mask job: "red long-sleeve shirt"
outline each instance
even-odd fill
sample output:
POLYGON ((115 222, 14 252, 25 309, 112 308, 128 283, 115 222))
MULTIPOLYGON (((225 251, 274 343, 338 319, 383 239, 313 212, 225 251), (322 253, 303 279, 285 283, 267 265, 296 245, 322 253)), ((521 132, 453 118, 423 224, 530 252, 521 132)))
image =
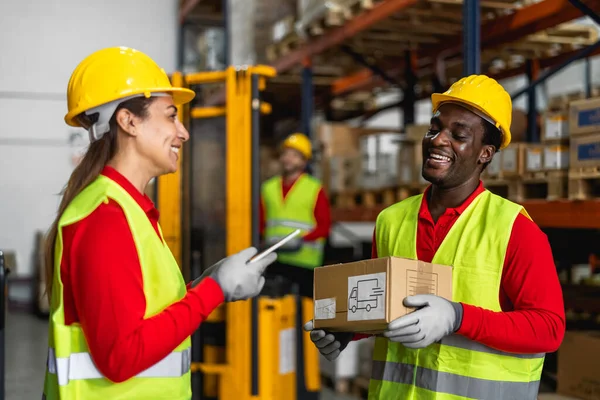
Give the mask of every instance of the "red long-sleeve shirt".
MULTIPOLYGON (((517 353, 535 353, 556 351, 563 339, 565 328, 565 313, 562 292, 548 239, 538 226, 524 215, 519 214, 513 226, 507 250, 501 281, 499 300, 503 312, 496 312, 471 305, 462 303, 464 311, 461 327, 456 332, 470 339, 502 351, 517 353)), ((430 262, 450 229, 459 216, 484 189, 482 182, 471 196, 460 207, 447 209, 443 215, 434 223, 425 199, 430 188, 426 191, 419 211, 417 233, 417 255, 419 260, 430 262)), ((373 238, 372 257, 377 259, 377 247, 374 233, 373 238)))
MULTIPOLYGON (((86 338, 91 355, 98 369, 111 381, 122 382, 136 375, 161 360, 171 352, 187 337, 191 335, 216 307, 224 301, 223 293, 217 283, 210 278, 203 279, 194 289, 188 289, 186 296, 151 318, 144 319, 146 305, 141 268, 136 249, 124 212, 116 202, 111 201, 102 204, 86 218, 63 229, 63 254, 61 266, 61 276, 64 287, 64 311, 66 324, 80 323, 86 338)), ((141 193, 124 177, 112 168, 106 167, 102 173, 119 184, 132 196, 145 212, 159 237, 158 224, 159 214, 150 199, 141 193)))
MULTIPOLYGON (((314 229, 306 234, 303 239, 307 241, 314 241, 321 238, 327 238, 329 234, 331 225, 331 217, 329 201, 323 189, 321 188, 318 194, 314 209, 314 217, 316 221, 316 225, 314 229)), ((260 234, 263 236, 266 222, 263 197, 261 196, 259 211, 259 224, 260 234)), ((283 198, 285 198, 297 180, 297 179, 286 183, 282 178, 282 190, 283 198)))

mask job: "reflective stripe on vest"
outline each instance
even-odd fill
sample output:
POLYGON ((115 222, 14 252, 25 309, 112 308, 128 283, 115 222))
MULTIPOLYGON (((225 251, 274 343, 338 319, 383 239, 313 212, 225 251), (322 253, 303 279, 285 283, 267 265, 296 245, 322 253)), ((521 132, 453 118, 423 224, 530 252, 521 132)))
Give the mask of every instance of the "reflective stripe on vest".
MULTIPOLYGON (((434 392, 454 395, 469 399, 504 400, 536 399, 539 388, 539 381, 525 382, 514 382, 487 380, 463 376, 439 371, 414 365, 379 361, 373 361, 372 368, 372 379, 414 386, 434 392)), ((394 399, 398 397, 385 397, 385 399, 394 399)), ((421 399, 417 395, 416 399, 421 399)))
MULTIPOLYGON (((369 393, 369 399, 441 400, 461 398, 476 399, 498 399, 535 400, 545 354, 513 354, 500 351, 470 340, 460 335, 452 335, 423 349, 411 349, 383 338, 377 338, 373 358, 375 363, 369 393)), ((521 206, 484 190, 460 215, 437 250, 432 263, 453 266, 453 287, 452 300, 500 312, 499 291, 506 250, 514 221, 519 213, 527 214, 521 206)), ((423 200, 423 194, 409 198, 382 211, 376 221, 376 238, 377 250, 380 257, 393 256, 417 259, 416 241, 419 209, 423 200)))
MULTIPOLYGON (((47 367, 50 374, 56 374, 58 378, 58 384, 62 386, 67 385, 70 381, 77 380, 104 378, 104 375, 98 370, 89 353, 84 352, 80 353, 73 353, 68 357, 56 358, 54 349, 49 347, 47 367)), ((136 375, 136 377, 155 378, 180 377, 189 371, 191 366, 191 348, 187 348, 180 352, 174 352, 144 371, 136 375)))
POLYGON ((266 227, 270 228, 279 227, 277 226, 287 227, 295 229, 301 229, 305 231, 309 231, 315 228, 315 224, 306 223, 290 220, 277 219, 273 219, 266 222, 266 227))
MULTIPOLYGON (((316 225, 316 221, 314 217, 314 209, 321 186, 318 180, 304 173, 297 180, 284 198, 283 198, 281 177, 275 177, 268 180, 262 185, 261 194, 264 205, 266 226, 265 235, 266 240, 277 240, 287 235, 295 229, 300 229, 303 235, 314 229, 316 225)), ((311 269, 322 265, 325 242, 323 238, 312 241, 306 241, 302 243, 302 247, 297 252, 281 252, 278 256, 278 262, 311 269)))

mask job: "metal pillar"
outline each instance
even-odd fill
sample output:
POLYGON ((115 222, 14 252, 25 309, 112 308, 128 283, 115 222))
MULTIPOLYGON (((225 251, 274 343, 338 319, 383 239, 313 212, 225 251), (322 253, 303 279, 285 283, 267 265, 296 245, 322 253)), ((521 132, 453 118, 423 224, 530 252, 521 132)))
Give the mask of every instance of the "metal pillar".
POLYGON ((415 123, 415 105, 416 99, 415 87, 417 83, 416 68, 416 54, 412 51, 409 50, 405 52, 405 76, 406 84, 404 89, 402 105, 403 117, 404 126, 415 123))
MULTIPOLYGON (((527 142, 531 143, 535 143, 539 142, 539 139, 537 127, 537 91, 536 87, 532 87, 528 92, 528 117, 527 138, 527 142)), ((526 74, 528 78, 529 86, 536 79, 539 74, 539 61, 529 59, 526 64, 526 74)))
POLYGON ((588 57, 586 58, 585 59, 585 70, 584 74, 585 84, 586 98, 591 98, 592 94, 592 79, 591 62, 589 57, 588 57))
POLYGON ((230 45, 230 40, 231 32, 230 34, 229 13, 229 3, 228 5, 229 0, 222 0, 222 12, 224 35, 224 58, 225 66, 230 66, 230 57, 229 53, 230 45))
POLYGON ((0 400, 5 400, 5 356, 6 358, 5 349, 5 313, 6 307, 5 303, 6 277, 6 273, 4 261, 4 255, 1 249, 0 252, 0 286, 1 290, 0 301, 0 400))
POLYGON ((474 74, 480 74, 480 52, 481 42, 480 33, 481 29, 480 14, 480 4, 479 0, 464 0, 463 7, 463 75, 468 76, 474 74))
MULTIPOLYGON (((259 75, 253 74, 251 78, 251 180, 252 230, 252 243, 254 247, 258 248, 260 244, 259 217, 260 195, 260 164, 259 160, 260 138, 260 104, 259 81, 259 75)), ((259 395, 259 333, 258 319, 259 313, 258 298, 254 297, 251 301, 252 314, 251 321, 251 395, 255 396, 259 395)))
POLYGON ((314 104, 313 81, 312 68, 311 61, 307 59, 304 62, 302 73, 301 114, 301 131, 311 139, 312 139, 311 124, 314 104))

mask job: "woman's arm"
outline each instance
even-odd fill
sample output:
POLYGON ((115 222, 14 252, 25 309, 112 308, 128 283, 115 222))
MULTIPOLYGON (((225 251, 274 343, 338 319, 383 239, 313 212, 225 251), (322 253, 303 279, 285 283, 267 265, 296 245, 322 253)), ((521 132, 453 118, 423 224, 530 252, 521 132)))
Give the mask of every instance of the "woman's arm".
POLYGON ((146 304, 141 269, 136 249, 123 211, 114 202, 101 206, 82 222, 74 236, 69 256, 71 286, 78 318, 86 337, 91 354, 99 370, 111 381, 122 382, 138 374, 161 360, 171 352, 187 337, 191 335, 208 316, 224 299, 222 291, 214 280, 207 278, 194 288, 188 290, 184 298, 168 307, 156 315, 144 320, 146 304))

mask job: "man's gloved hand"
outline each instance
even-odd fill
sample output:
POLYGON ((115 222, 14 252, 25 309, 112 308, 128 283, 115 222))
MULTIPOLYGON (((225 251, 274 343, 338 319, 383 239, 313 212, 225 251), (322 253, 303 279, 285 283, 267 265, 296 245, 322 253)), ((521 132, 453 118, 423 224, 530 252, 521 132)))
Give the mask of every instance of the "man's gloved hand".
MULTIPOLYGON (((259 261, 247 264, 248 260, 257 253, 257 248, 250 247, 220 261, 207 269, 197 281, 208 276, 214 279, 220 285, 225 297, 225 301, 230 302, 247 299, 258 295, 261 291, 265 283, 265 279, 262 275, 268 266, 276 260, 277 256, 275 253, 271 253, 259 261)), ((192 287, 196 282, 195 280, 192 287)))
POLYGON ((334 334, 321 329, 314 329, 313 319, 304 325, 304 331, 310 331, 310 336, 311 340, 315 345, 323 356, 330 361, 334 361, 345 348, 352 339, 354 335, 353 333, 337 332, 334 334))
POLYGON ((419 309, 401 317, 389 323, 388 328, 383 334, 383 336, 394 342, 398 342, 409 348, 424 348, 448 335, 457 331, 461 324, 462 320, 463 309, 460 303, 451 302, 441 297, 433 295, 416 295, 405 298, 403 303, 407 307, 415 307, 419 309))

